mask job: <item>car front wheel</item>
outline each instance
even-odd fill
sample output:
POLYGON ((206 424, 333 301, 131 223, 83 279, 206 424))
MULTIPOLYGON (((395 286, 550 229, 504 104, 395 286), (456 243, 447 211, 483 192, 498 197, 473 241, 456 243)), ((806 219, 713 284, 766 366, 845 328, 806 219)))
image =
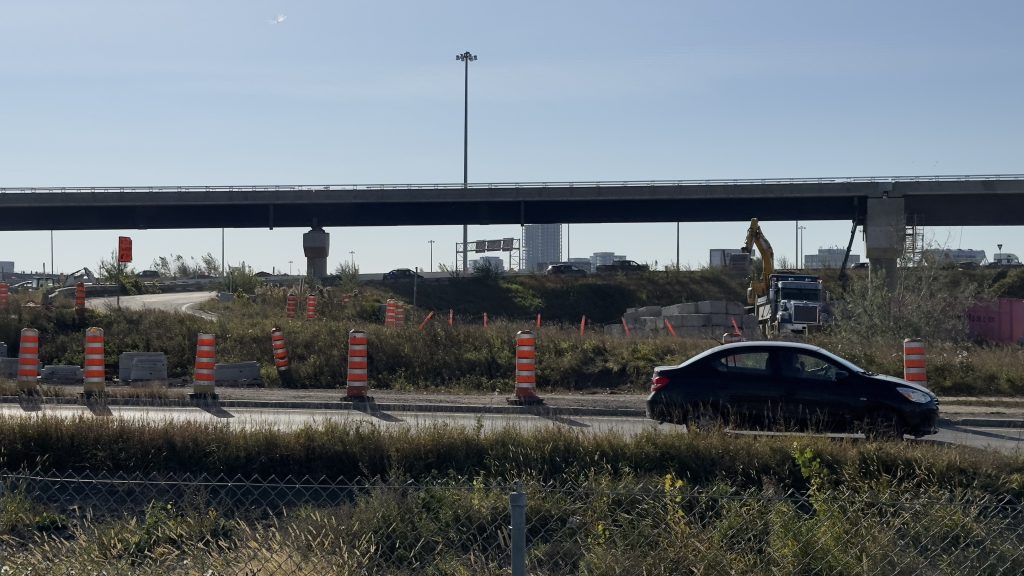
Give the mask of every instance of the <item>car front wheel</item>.
POLYGON ((864 433, 867 439, 875 441, 885 441, 902 440, 905 432, 904 427, 899 417, 895 414, 888 412, 881 412, 873 415, 866 420, 863 427, 864 433))

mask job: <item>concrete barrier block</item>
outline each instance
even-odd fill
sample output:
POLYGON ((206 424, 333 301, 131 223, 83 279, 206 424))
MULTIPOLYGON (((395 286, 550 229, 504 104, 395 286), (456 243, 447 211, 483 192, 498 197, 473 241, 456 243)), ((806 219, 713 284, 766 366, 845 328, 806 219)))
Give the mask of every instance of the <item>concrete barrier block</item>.
MULTIPOLYGON (((722 313, 723 314, 709 314, 709 325, 712 326, 722 328, 727 328, 731 329, 732 327, 731 319, 733 318, 731 315, 722 313)), ((739 319, 737 319, 737 323, 739 323, 739 319)))
POLYGON ((726 301, 702 301, 697 303, 697 312, 701 314, 722 314, 726 313, 726 301))
POLYGON ((694 326, 684 326, 676 329, 676 332, 679 337, 696 338, 703 338, 708 334, 708 330, 706 327, 694 326))
POLYGON ((680 303, 669 306, 663 307, 663 316, 669 316, 685 314, 693 314, 697 313, 697 307, 696 303, 680 303))
POLYGON ((637 329, 649 331, 657 331, 661 329, 662 325, 662 319, 660 316, 654 317, 645 316, 637 319, 637 329))
POLYGON ((685 314, 678 316, 679 320, 679 326, 686 327, 703 327, 708 325, 709 319, 709 315, 705 314, 685 314))
POLYGON ((16 358, 12 358, 0 357, 0 378, 15 379, 17 375, 18 359, 16 358))
POLYGON ((637 320, 641 315, 632 308, 631 310, 626 312, 623 317, 628 325, 634 326, 637 320))
POLYGON ((608 324, 603 326, 603 330, 604 334, 611 336, 625 336, 625 332, 623 326, 620 324, 608 324))
POLYGON ((732 315, 741 315, 745 313, 745 307, 743 303, 732 301, 728 301, 726 304, 726 313, 732 315))
POLYGON ((636 312, 642 317, 660 317, 662 314, 662 307, 658 306, 647 306, 640 308, 636 312))
POLYGON ((40 382, 51 384, 73 384, 82 383, 84 379, 82 368, 80 366, 68 365, 45 365, 40 372, 40 382))
POLYGON ((119 365, 118 378, 123 383, 154 381, 165 381, 167 377, 167 365, 166 354, 162 352, 123 352, 119 358, 119 365))
POLYGON ((234 363, 216 363, 214 371, 216 385, 221 386, 262 386, 263 382, 261 376, 258 362, 254 361, 234 363))

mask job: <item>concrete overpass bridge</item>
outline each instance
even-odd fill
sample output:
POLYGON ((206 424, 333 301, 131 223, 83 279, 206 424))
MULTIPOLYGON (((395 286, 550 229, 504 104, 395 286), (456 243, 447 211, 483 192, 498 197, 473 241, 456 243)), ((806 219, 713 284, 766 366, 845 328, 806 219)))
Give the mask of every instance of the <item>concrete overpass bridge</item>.
POLYGON ((865 227, 867 257, 891 273, 904 247, 905 225, 934 226, 1024 225, 1024 175, 968 175, 958 176, 877 177, 714 180, 492 183, 486 184, 316 185, 272 186, 176 186, 0 188, 0 230, 61 230, 312 227, 303 239, 311 271, 325 270, 329 239, 322 227, 417 225, 747 221, 754 216, 763 221, 822 220, 855 221, 865 227))

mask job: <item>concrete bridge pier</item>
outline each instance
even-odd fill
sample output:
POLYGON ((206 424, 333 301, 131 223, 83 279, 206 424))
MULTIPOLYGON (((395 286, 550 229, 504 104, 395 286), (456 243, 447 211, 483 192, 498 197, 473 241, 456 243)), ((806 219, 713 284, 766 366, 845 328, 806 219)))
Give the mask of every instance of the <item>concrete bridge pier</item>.
POLYGON ((892 193, 892 183, 883 183, 880 190, 882 196, 867 198, 867 206, 866 223, 864 227, 866 250, 866 255, 870 261, 870 274, 880 271, 884 274, 887 290, 894 291, 897 285, 897 261, 903 254, 905 243, 906 227, 905 203, 903 197, 894 197, 892 193))
POLYGON ((318 226, 314 226, 311 230, 303 235, 303 247, 304 253, 307 259, 307 269, 306 273, 309 278, 321 282, 327 274, 327 258, 329 253, 330 235, 324 231, 322 227, 318 226))

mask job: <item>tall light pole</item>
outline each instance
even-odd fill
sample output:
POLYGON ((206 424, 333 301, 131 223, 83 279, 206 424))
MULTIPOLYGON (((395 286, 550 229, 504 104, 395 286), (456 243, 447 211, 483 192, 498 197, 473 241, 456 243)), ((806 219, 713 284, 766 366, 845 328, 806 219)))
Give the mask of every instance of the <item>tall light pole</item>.
POLYGON ((354 250, 350 250, 349 252, 350 256, 350 261, 353 268, 354 269, 355 268, 355 264, 354 255, 355 254, 354 250))
POLYGON ((433 246, 435 242, 433 239, 427 241, 430 247, 430 272, 433 272, 433 246))
POLYGON ((289 276, 293 275, 292 274, 292 267, 293 261, 291 260, 288 261, 289 265, 289 276))
POLYGON ((794 265, 798 268, 800 267, 800 242, 799 238, 800 232, 800 228, 799 221, 795 221, 795 227, 794 231, 795 237, 795 261, 794 265))
MULTIPOLYGON (((456 60, 465 62, 464 105, 464 188, 468 188, 468 66, 469 62, 477 60, 477 56, 467 51, 463 53, 456 55, 456 60)), ((465 274, 468 268, 468 254, 467 250, 468 242, 468 224, 463 224, 463 251, 462 266, 463 274, 465 274)))
POLYGON ((806 226, 798 226, 799 234, 799 240, 798 261, 798 267, 802 270, 804 266, 803 257, 802 253, 805 250, 803 238, 803 232, 806 228, 806 226))

